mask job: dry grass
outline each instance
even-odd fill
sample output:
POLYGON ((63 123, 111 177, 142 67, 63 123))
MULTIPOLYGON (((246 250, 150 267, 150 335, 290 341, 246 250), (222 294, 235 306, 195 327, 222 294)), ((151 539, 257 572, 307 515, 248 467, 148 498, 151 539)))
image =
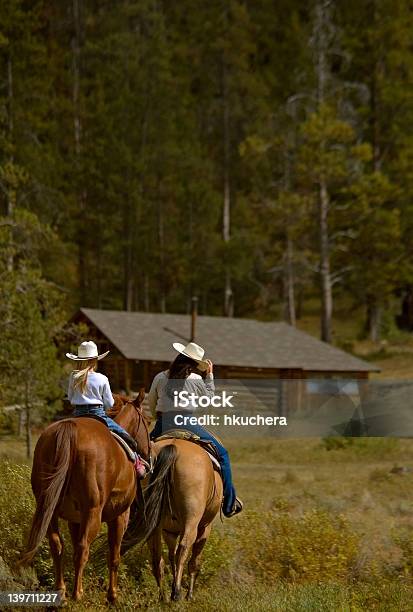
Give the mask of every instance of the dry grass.
MULTIPOLYGON (((273 439, 231 441, 230 449, 238 492, 245 502, 245 511, 241 516, 216 525, 213 537, 206 547, 204 567, 200 578, 195 610, 411 610, 413 569, 413 474, 408 471, 402 474, 389 473, 394 465, 413 467, 413 442, 406 440, 358 440, 348 448, 328 451, 320 440, 280 441, 273 439)), ((32 504, 29 486, 29 465, 15 463, 19 458, 19 443, 1 441, 0 455, 13 450, 14 461, 0 464, 0 552, 11 568, 26 529, 32 504)), ((121 569, 121 610, 162 610, 157 601, 157 592, 145 552, 133 551, 121 569)), ((69 610, 105 609, 104 578, 89 577, 94 568, 89 568, 85 600, 82 605, 69 604, 69 610)), ((44 546, 36 562, 37 571, 42 583, 51 588, 52 572, 47 550, 44 546)), ((173 605, 176 610, 187 608, 189 603, 173 605)), ((34 578, 29 576, 24 579, 23 585, 34 578)), ((71 576, 71 560, 66 574, 71 576)), ((20 447, 20 460, 25 448, 20 447)))

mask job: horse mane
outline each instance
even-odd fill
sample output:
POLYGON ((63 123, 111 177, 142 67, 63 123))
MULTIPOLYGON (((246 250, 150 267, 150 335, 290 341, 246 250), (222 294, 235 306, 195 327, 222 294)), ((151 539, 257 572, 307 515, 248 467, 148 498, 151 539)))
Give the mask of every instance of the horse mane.
POLYGON ((114 401, 114 405, 109 409, 106 411, 107 415, 111 418, 115 418, 121 411, 125 404, 131 402, 131 399, 125 395, 117 394, 113 394, 114 401))
POLYGON ((132 404, 141 412, 147 422, 147 418, 143 413, 141 405, 145 397, 145 390, 142 386, 139 391, 138 396, 134 399, 122 394, 113 394, 114 402, 114 406, 106 411, 107 415, 111 418, 117 417, 123 408, 128 404, 132 404))

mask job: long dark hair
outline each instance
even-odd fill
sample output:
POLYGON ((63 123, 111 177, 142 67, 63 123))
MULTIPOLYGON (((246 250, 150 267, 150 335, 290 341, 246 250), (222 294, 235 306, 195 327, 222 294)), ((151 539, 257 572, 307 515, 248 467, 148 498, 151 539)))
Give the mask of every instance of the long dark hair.
POLYGON ((166 393, 169 398, 173 399, 175 391, 180 392, 183 388, 187 377, 198 368, 198 364, 196 361, 180 353, 170 365, 168 372, 168 381, 166 387, 166 393))

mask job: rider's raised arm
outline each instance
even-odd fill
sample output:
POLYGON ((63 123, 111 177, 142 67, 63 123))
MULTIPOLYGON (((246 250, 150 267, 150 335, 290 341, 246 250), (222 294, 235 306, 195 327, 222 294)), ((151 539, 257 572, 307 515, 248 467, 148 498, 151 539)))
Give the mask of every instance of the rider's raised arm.
POLYGON ((109 381, 106 376, 105 378, 104 376, 105 380, 103 387, 102 395, 102 399, 104 406, 104 408, 111 408, 114 404, 114 399, 111 390, 110 386, 109 381))
POLYGON ((215 393, 215 387, 213 374, 212 372, 208 372, 205 377, 205 379, 200 378, 200 379, 196 381, 199 391, 199 395, 205 395, 208 397, 213 397, 215 393))

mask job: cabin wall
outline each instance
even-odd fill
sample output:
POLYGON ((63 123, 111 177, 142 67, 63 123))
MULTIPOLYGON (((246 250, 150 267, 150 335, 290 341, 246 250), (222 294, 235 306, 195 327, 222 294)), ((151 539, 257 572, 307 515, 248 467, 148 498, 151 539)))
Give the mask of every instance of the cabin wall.
MULTIPOLYGON (((365 385, 368 381, 365 373, 355 372, 351 373, 331 372, 320 372, 314 371, 310 373, 297 369, 288 369, 282 370, 274 368, 269 369, 237 368, 219 365, 215 369, 215 377, 219 379, 272 380, 280 381, 279 408, 279 413, 286 416, 310 407, 320 400, 314 393, 308 393, 307 380, 334 379, 348 378, 350 380, 358 380, 360 397, 362 397, 365 385)), ((159 361, 141 361, 127 360, 112 350, 112 354, 100 363, 99 368, 109 378, 113 392, 136 392, 143 387, 148 392, 154 377, 159 372, 167 369, 170 363, 159 361)))
MULTIPOLYGON (((307 380, 346 378, 357 380, 361 399, 368 383, 368 372, 306 371, 297 368, 285 369, 274 368, 242 367, 227 365, 218 365, 214 367, 215 378, 220 379, 273 379, 281 382, 276 386, 279 390, 279 413, 286 415, 305 409, 317 400, 314 393, 308 395, 307 380)), ((136 392, 143 386, 148 393, 154 376, 159 372, 168 368, 169 362, 162 361, 134 360, 127 360, 92 323, 82 315, 75 321, 85 323, 89 329, 89 337, 97 343, 100 352, 110 350, 109 356, 99 362, 99 370, 108 376, 113 392, 136 392)))

